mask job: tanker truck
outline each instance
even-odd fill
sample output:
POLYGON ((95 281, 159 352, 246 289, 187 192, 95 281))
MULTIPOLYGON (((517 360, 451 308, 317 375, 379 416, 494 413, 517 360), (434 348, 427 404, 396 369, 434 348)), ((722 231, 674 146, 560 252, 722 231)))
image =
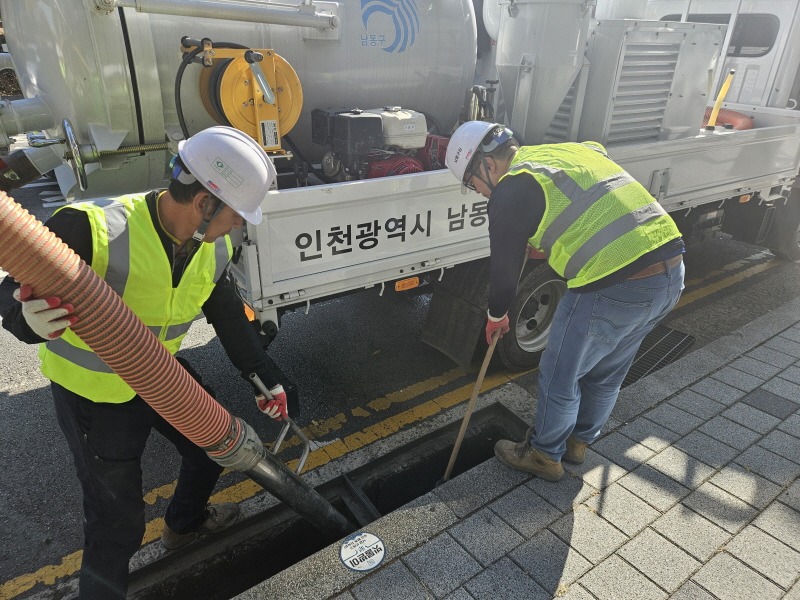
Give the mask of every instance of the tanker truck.
MULTIPOLYGON (((464 120, 481 119, 507 124, 524 144, 593 140, 606 145, 610 155, 645 186, 673 216, 689 242, 720 231, 800 262, 800 193, 791 194, 800 163, 800 111, 794 110, 800 84, 800 10, 794 0, 367 0, 271 2, 267 0, 0 0, 8 52, 0 55, 0 67, 14 68, 25 97, 0 103, 0 189, 9 190, 52 172, 68 202, 163 187, 179 140, 218 123, 248 132, 271 156, 280 174, 275 188, 265 192, 262 223, 240 233, 232 269, 240 292, 267 344, 278 333, 283 315, 331 297, 369 289, 377 293, 432 290, 423 339, 463 365, 472 357, 486 315, 488 247, 487 201, 474 193, 465 195, 443 164, 449 135, 464 120), (29 148, 8 154, 11 137, 32 131, 29 148)), ((567 285, 543 261, 527 261, 511 312, 511 335, 503 336, 497 352, 505 365, 516 370, 535 366, 545 345, 554 310, 567 285)))

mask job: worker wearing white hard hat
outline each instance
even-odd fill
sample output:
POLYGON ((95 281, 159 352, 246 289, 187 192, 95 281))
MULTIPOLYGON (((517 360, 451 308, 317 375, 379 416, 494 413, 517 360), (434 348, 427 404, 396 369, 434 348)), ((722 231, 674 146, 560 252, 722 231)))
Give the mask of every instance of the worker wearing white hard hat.
MULTIPOLYGON (((268 190, 275 184, 276 174, 274 165, 263 149, 249 136, 231 127, 215 126, 202 131, 188 139, 179 143, 177 158, 172 178, 183 185, 195 184, 193 191, 201 187, 212 197, 203 217, 214 217, 222 208, 220 202, 251 224, 258 225, 262 218, 261 205, 268 190), (213 212, 209 209, 213 204, 213 212)), ((193 238, 201 242, 206 235, 205 230, 211 219, 205 218, 193 238)))
POLYGON ((511 142, 514 138, 511 130, 498 124, 481 121, 469 121, 460 126, 449 140, 445 159, 446 165, 462 184, 462 193, 466 193, 470 190, 474 190, 468 182, 478 161, 504 144, 511 142))
POLYGON ((561 462, 583 463, 586 447, 598 437, 616 401, 622 382, 643 339, 678 301, 683 285, 683 238, 671 218, 642 185, 609 158, 603 145, 593 142, 520 146, 509 129, 498 123, 471 121, 458 127, 448 144, 446 164, 465 190, 473 190, 489 199, 490 276, 485 336, 488 344, 494 335, 515 334, 499 340, 499 353, 510 356, 519 351, 515 333, 527 334, 529 317, 521 313, 529 299, 517 300, 517 287, 526 257, 546 260, 550 267, 567 282, 568 289, 555 310, 546 347, 539 362, 539 385, 535 422, 522 441, 499 440, 494 453, 505 465, 557 482, 564 474, 561 462))
MULTIPOLYGON (((196 316, 202 311, 214 328, 230 360, 250 384, 253 373, 271 390, 270 401, 254 389, 255 402, 260 410, 277 421, 288 415, 287 396, 281 381, 287 382, 264 352, 258 335, 247 318, 227 270, 234 251, 228 232, 246 222, 256 225, 261 221, 261 204, 276 178, 275 168, 264 150, 250 137, 230 127, 211 127, 180 143, 168 189, 69 205, 57 210, 45 224, 95 270, 172 354, 176 353, 196 316)), ((7 277, 0 284, 1 325, 23 342, 38 344, 42 373, 50 380, 57 418, 70 448, 83 492, 85 542, 79 584, 80 598, 125 599, 127 592, 129 559, 140 546, 145 529, 141 460, 150 431, 155 429, 173 443, 183 459, 176 489, 166 511, 162 543, 170 551, 204 535, 220 532, 236 522, 240 511, 235 503, 207 504, 222 468, 208 454, 173 428, 92 352, 71 329, 76 322, 72 306, 62 304, 59 298, 33 298, 31 287, 7 277)), ((183 358, 177 359, 202 386, 202 379, 183 358)))

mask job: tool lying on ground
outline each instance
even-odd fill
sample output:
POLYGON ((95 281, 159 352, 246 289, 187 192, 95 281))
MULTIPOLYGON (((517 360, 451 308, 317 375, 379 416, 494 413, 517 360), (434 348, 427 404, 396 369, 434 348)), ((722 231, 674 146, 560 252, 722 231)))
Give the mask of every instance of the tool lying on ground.
MULTIPOLYGON (((270 450, 271 454, 276 455, 278 452, 290 427, 300 439, 303 444, 303 452, 295 470, 295 474, 300 474, 310 452, 310 442, 308 438, 288 415, 284 417, 285 423, 275 442, 270 450)), ((269 400, 274 397, 256 373, 251 373, 249 377, 251 381, 264 396, 269 400)))
POLYGON ((470 420, 479 393, 489 364, 498 341, 500 334, 499 330, 493 334, 492 341, 488 348, 480 370, 463 418, 459 432, 451 454, 449 462, 443 477, 437 484, 438 485, 449 480, 451 474, 470 420))

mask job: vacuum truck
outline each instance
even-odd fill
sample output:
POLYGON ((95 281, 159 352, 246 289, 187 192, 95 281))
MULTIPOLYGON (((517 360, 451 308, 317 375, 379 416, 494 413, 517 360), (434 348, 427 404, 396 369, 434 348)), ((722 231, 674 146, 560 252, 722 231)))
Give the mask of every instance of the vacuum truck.
MULTIPOLYGON (((605 144, 611 157, 643 184, 673 216, 689 242, 720 231, 800 262, 800 194, 791 194, 800 164, 800 112, 796 110, 800 81, 800 8, 792 0, 303 0, 0 0, 8 52, 0 56, 0 66, 14 69, 25 97, 0 102, 0 189, 10 190, 52 172, 68 202, 165 187, 178 142, 215 123, 233 126, 253 137, 270 155, 279 173, 276 188, 265 192, 262 223, 240 233, 232 268, 241 295, 266 343, 278 334, 282 315, 291 310, 310 310, 314 302, 368 288, 378 293, 433 290, 422 339, 463 364, 471 359, 485 319, 489 250, 486 200, 474 193, 465 195, 443 163, 450 133, 464 120, 479 119, 507 124, 524 144, 593 140, 605 144), (11 139, 31 131, 29 148, 8 154, 11 139)), ((516 369, 534 367, 546 343, 553 312, 567 285, 543 261, 528 261, 510 315, 512 333, 503 337, 497 351, 505 366, 516 369)))

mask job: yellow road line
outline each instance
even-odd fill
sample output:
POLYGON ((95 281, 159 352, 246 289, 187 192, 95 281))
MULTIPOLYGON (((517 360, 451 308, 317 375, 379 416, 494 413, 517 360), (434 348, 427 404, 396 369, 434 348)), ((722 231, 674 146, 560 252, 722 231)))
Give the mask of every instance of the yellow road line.
MULTIPOLYGON (((469 384, 401 412, 310 453, 307 460, 307 470, 311 470, 390 435, 405 427, 433 416, 469 398, 474 384, 469 384)), ((79 570, 82 551, 77 551, 62 558, 60 565, 48 565, 32 573, 24 574, 0 585, 0 600, 10 600, 39 583, 52 586, 57 579, 73 575, 79 570)), ((369 402, 367 406, 377 412, 389 409, 392 405, 406 402, 464 376, 462 369, 455 369, 369 402)), ((707 286, 684 294, 677 307, 681 308, 700 299, 781 264, 779 259, 771 259, 707 286)), ((265 490, 252 480, 246 480, 221 490, 211 498, 213 502, 241 502, 265 490)), ((342 428, 347 422, 346 416, 341 413, 319 423, 315 422, 303 429, 311 439, 317 439, 342 428)), ((528 371, 521 373, 499 373, 486 377, 481 388, 483 393, 525 375, 528 371)), ((149 491, 145 496, 146 503, 153 504, 161 498, 171 498, 176 481, 149 491)), ((143 545, 159 539, 163 526, 163 517, 147 522, 143 545)), ((748 258, 734 262, 706 276, 722 274, 748 264, 760 253, 748 258)), ((351 411, 355 417, 367 417, 371 414, 362 406, 351 411)), ((300 442, 294 437, 284 442, 284 449, 300 442)), ((297 461, 289 461, 290 468, 294 468, 297 461)), ((687 287, 698 281, 689 280, 687 287)))
POLYGON ((49 565, 42 568, 33 573, 23 574, 1 585, 0 586, 0 600, 9 600, 30 589, 40 582, 46 585, 53 585, 59 579, 74 574, 79 568, 82 557, 82 550, 67 555, 61 559, 61 563, 57 565, 49 565))
MULTIPOLYGON (((390 435, 409 425, 431 417, 469 398, 474 384, 469 384, 394 415, 384 420, 311 452, 307 460, 307 469, 311 470, 390 435)), ((78 571, 83 551, 78 551, 65 557, 59 565, 46 566, 32 573, 24 574, 0 585, 0 600, 9 600, 39 584, 52 585, 58 579, 73 575, 78 571)), ((241 502, 265 490, 249 479, 228 487, 212 496, 211 502, 241 502)), ((509 382, 520 375, 516 373, 512 375, 504 372, 485 377, 480 391, 484 392, 509 382)), ((164 523, 162 517, 147 522, 143 545, 152 542, 160 538, 164 523)), ((346 421, 341 414, 311 428, 321 432, 340 427, 346 421)), ((174 488, 174 482, 151 491, 146 495, 151 504, 174 488)), ((437 388, 426 381, 412 387, 420 393, 437 388)), ((396 403, 401 396, 405 397, 404 401, 411 399, 413 393, 410 389, 404 394, 389 394, 394 399, 388 404, 396 403)), ((447 383, 456 378, 449 373, 432 379, 447 383)), ((296 460, 287 463, 292 470, 296 465, 296 460)), ((287 440, 286 445, 292 440, 287 440)))
POLYGON ((723 266, 716 270, 705 273, 702 278, 688 279, 684 282, 687 288, 702 285, 710 279, 717 276, 732 272, 751 265, 756 261, 759 261, 764 259, 773 257, 772 253, 765 249, 750 256, 733 262, 723 266))
POLYGON ((676 308, 681 308, 689 304, 733 285, 753 276, 779 266, 783 262, 774 258, 764 263, 755 265, 736 274, 688 293, 683 294, 676 308))

